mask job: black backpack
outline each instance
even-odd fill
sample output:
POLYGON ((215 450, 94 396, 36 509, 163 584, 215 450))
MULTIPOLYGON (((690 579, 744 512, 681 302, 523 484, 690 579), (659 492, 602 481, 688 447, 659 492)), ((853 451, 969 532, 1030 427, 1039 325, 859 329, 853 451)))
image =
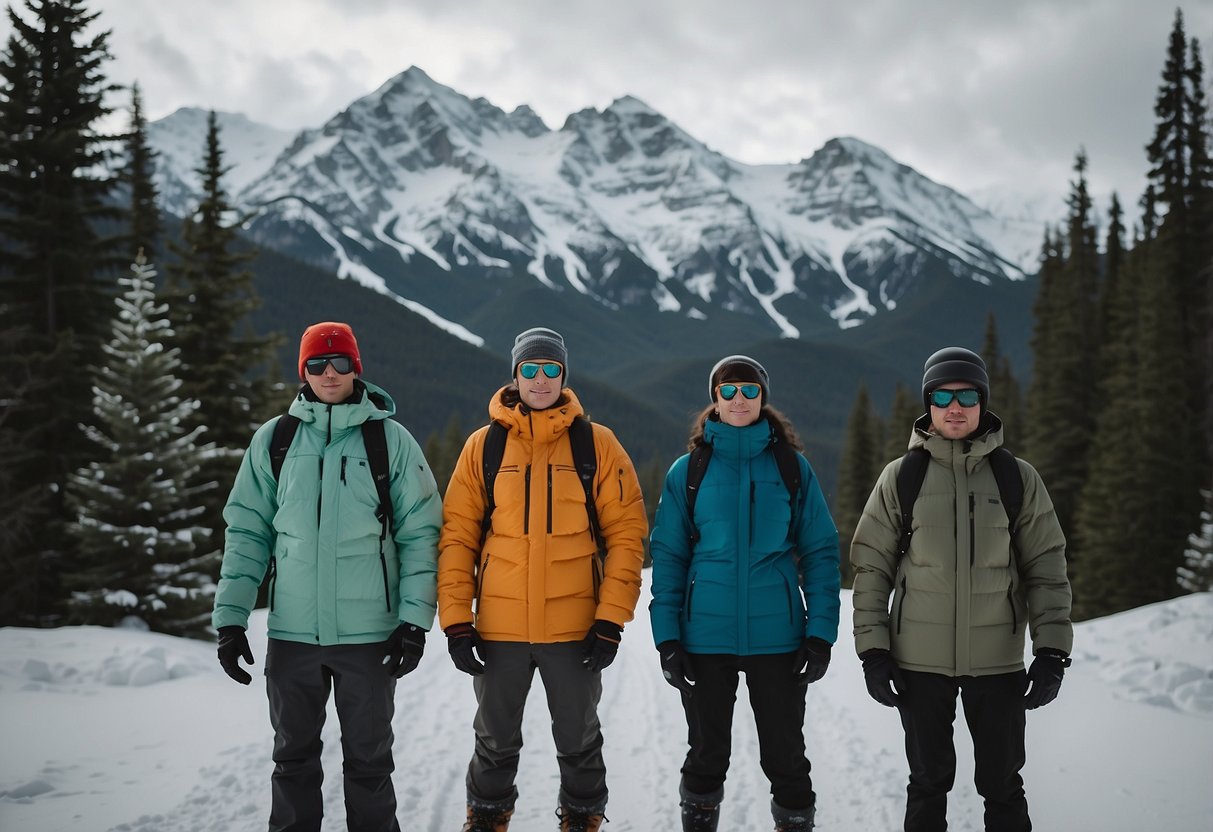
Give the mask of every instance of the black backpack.
MULTIPOLYGON (((389 612, 391 608, 385 555, 383 549, 383 542, 389 534, 394 532, 394 514, 390 492, 390 474, 384 420, 368 419, 361 424, 361 431, 369 466, 379 499, 375 515, 381 524, 379 551, 384 579, 385 594, 389 612)), ((270 446, 270 462, 274 480, 278 480, 284 460, 298 430, 301 420, 288 413, 279 417, 273 429, 270 446)), ((276 561, 272 556, 266 581, 272 581, 276 574, 276 561)), ((372 395, 371 399, 381 410, 385 404, 376 396, 372 395)), ((273 609, 273 598, 271 593, 269 608, 273 609)))
MULTIPOLYGON (((775 437, 771 446, 780 475, 788 492, 791 506, 791 516, 789 524, 789 535, 794 536, 801 508, 801 472, 797 452, 788 444, 775 437)), ((700 486, 703 480, 712 455, 712 446, 705 443, 696 446, 691 452, 687 470, 686 493, 687 512, 691 523, 691 546, 699 542, 700 535, 694 521, 694 508, 700 486)))
MULTIPOLYGON (((908 551, 913 531, 912 526, 913 508, 925 477, 930 455, 926 449, 919 447, 909 451, 904 455, 896 480, 896 488, 901 514, 900 518, 901 530, 897 555, 900 560, 908 551)), ((994 474, 1002 503, 1008 517, 1012 551, 1017 561, 1019 554, 1016 542, 1017 523, 1023 502, 1023 481, 1016 459, 1010 451, 999 446, 987 456, 994 474)))
MULTIPOLYGON (((593 492, 593 484, 597 469, 597 463, 591 423, 583 417, 575 416, 567 432, 570 443, 574 465, 585 494, 585 503, 591 534, 597 549, 594 561, 594 591, 596 600, 605 567, 606 549, 599 522, 593 492)), ((482 466, 487 500, 481 526, 481 542, 482 548, 491 524, 491 518, 495 507, 494 486, 496 476, 500 467, 508 434, 508 427, 494 420, 489 427, 483 448, 482 466)), ((477 562, 477 572, 479 576, 481 563, 477 562)))

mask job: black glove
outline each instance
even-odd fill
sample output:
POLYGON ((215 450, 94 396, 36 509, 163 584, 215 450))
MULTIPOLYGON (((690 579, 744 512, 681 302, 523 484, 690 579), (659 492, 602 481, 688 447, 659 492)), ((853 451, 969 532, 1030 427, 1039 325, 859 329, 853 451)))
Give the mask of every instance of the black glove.
POLYGON ((252 676, 239 665, 238 658, 244 658, 247 663, 251 665, 255 663, 251 649, 247 640, 244 628, 234 625, 219 627, 218 634, 218 658, 223 669, 228 676, 239 683, 245 685, 250 685, 252 676))
POLYGON ((658 645, 659 656, 664 678, 671 685, 683 693, 688 695, 692 694, 695 682, 688 655, 680 642, 676 640, 669 640, 658 645))
POLYGON ((797 678, 797 684, 804 687, 821 679, 827 671, 831 654, 831 644, 818 637, 804 638, 794 657, 794 672, 797 678))
POLYGON ((872 648, 859 655, 862 661, 867 689, 871 697, 880 704, 890 707, 897 707, 901 698, 900 694, 905 688, 904 678, 889 650, 881 648, 872 648))
POLYGON ((388 652, 383 661, 394 678, 398 679, 416 669, 423 654, 425 643, 425 631, 413 624, 401 623, 388 638, 386 644, 388 652))
POLYGON ((622 635, 622 629, 619 625, 609 621, 598 619, 593 624, 583 640, 583 648, 585 656, 583 663, 589 671, 601 671, 610 665, 614 660, 617 654, 622 635))
POLYGON ((1030 710, 1049 704, 1057 697, 1062 683, 1065 668, 1070 664, 1070 659, 1062 651, 1051 648, 1044 648, 1037 652, 1027 674, 1031 686, 1024 699, 1025 709, 1030 710))
POLYGON ((445 630, 448 640, 448 648, 452 661, 460 671, 473 675, 482 675, 484 671, 482 648, 483 642, 476 629, 471 623, 466 622, 452 625, 445 630), (480 660, 476 659, 479 654, 480 660))

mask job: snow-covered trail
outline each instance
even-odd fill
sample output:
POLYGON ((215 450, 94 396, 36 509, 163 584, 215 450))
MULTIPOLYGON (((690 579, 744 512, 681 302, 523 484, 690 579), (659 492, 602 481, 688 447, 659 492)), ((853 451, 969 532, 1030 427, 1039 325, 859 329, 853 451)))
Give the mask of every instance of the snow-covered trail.
MULTIPOLYGON (((221 675, 210 644, 121 630, 66 628, 54 631, 0 630, 0 829, 24 832, 250 832, 266 828, 272 741, 262 680, 242 688, 221 675)), ((1205 786, 1213 756, 1213 596, 1194 596, 1080 626, 1076 662, 1056 703, 1029 716, 1027 791, 1037 829, 1213 829, 1213 799, 1205 786)), ((868 699, 849 636, 850 594, 843 593, 843 626, 828 676, 809 688, 806 730, 822 829, 864 831, 900 828, 906 778, 898 716, 868 699)), ((603 718, 610 799, 608 832, 678 829, 677 785, 685 744, 685 724, 676 692, 661 679, 648 628, 645 594, 636 622, 628 626, 619 658, 604 674, 603 718)), ((432 634, 421 667, 398 685, 395 780, 404 832, 455 832, 463 821, 465 767, 472 748, 473 697, 470 680, 451 666, 441 634, 432 634)), ((544 693, 537 677, 528 706, 514 831, 553 830, 558 778, 544 693)), ((733 756, 720 830, 769 830, 769 796, 743 685, 735 711, 733 756)), ((960 764, 949 811, 950 829, 971 832, 983 829, 964 719, 955 728, 960 764)), ((324 733, 326 830, 344 830, 339 729, 333 712, 324 733)), ((255 614, 250 633, 259 673, 264 655, 264 612, 255 614)))

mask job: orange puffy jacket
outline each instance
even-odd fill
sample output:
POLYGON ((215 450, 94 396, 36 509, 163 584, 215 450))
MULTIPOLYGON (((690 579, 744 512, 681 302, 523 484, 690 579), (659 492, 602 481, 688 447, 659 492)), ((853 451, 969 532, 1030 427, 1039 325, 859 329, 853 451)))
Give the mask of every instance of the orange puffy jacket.
POLYGON ((567 427, 583 410, 574 393, 566 388, 567 403, 536 412, 519 405, 508 409, 500 400, 504 387, 490 400, 489 416, 509 428, 503 458, 494 484, 495 510, 481 553, 481 526, 486 500, 482 462, 487 426, 474 432, 466 442, 445 494, 438 574, 438 601, 441 627, 472 621, 486 640, 546 643, 583 639, 595 619, 604 619, 622 626, 632 619, 639 596, 647 518, 634 466, 612 431, 599 424, 592 425, 598 467, 595 484, 596 506, 607 551, 604 574, 597 602, 594 597, 594 559, 596 550, 585 505, 585 494, 574 466, 567 427), (472 605, 477 593, 475 574, 479 560, 481 580, 475 614, 472 605))

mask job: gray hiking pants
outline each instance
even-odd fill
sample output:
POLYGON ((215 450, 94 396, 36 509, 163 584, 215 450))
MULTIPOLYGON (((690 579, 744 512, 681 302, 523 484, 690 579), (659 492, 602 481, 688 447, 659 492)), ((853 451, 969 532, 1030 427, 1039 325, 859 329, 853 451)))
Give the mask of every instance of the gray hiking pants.
POLYGON ((473 678, 478 707, 474 722, 475 750, 469 765, 466 779, 468 802, 511 807, 517 795, 515 780, 523 741, 522 730, 524 707, 536 668, 539 672, 547 698, 560 773, 560 803, 590 812, 601 812, 607 803, 603 742, 597 710, 602 690, 600 673, 588 671, 582 663, 584 657, 581 642, 542 644, 485 641, 482 649, 486 673, 473 678))
POLYGON ((341 727, 347 828, 352 832, 400 832, 396 811, 396 799, 391 777, 394 766, 392 753, 395 680, 382 663, 386 647, 381 643, 354 645, 321 646, 271 639, 267 651, 265 670, 271 721, 275 731, 270 832, 320 832, 323 813, 322 793, 321 736, 331 687, 341 727))

